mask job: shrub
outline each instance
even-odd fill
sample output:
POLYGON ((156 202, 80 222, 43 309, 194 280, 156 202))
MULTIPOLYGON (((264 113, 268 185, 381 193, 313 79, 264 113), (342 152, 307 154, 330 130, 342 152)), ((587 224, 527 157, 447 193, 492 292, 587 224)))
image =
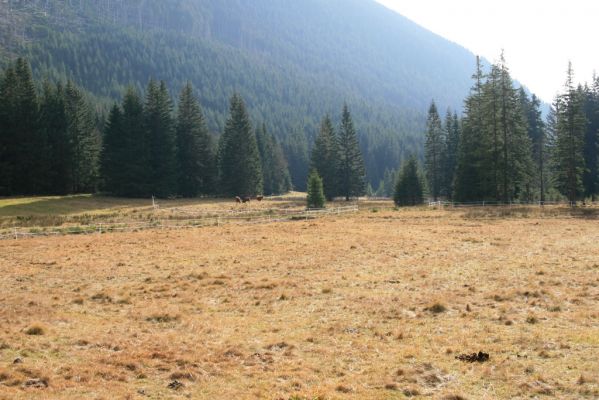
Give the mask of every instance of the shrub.
POLYGON ((27 335, 38 336, 42 335, 45 333, 44 328, 38 325, 33 325, 25 330, 25 332, 27 335))
POLYGON ((431 306, 427 308, 426 309, 426 310, 431 312, 432 313, 437 314, 445 312, 447 310, 445 306, 444 305, 439 303, 436 303, 431 306))

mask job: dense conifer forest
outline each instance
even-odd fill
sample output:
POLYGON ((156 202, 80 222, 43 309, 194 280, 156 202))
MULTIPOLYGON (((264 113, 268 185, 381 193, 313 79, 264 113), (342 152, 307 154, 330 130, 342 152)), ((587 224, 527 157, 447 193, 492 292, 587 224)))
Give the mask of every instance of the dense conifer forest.
POLYGON ((499 62, 491 67, 490 72, 485 74, 479 62, 473 77, 474 83, 470 94, 465 100, 464 114, 460 120, 448 111, 444 126, 434 101, 430 106, 428 114, 425 150, 425 168, 430 197, 436 201, 442 197, 459 202, 542 202, 564 200, 572 202, 589 199, 594 201, 599 192, 598 158, 599 154, 599 78, 595 77, 591 84, 575 84, 572 64, 568 66, 564 88, 553 103, 547 118, 543 120, 540 100, 534 95, 530 96, 521 88, 516 88, 510 76, 503 54, 499 62))
MULTIPOLYGON (((293 188, 288 161, 277 138, 268 131, 265 124, 252 122, 241 95, 233 93, 224 132, 217 138, 209 132, 203 111, 190 82, 182 88, 175 108, 165 81, 150 81, 143 95, 133 86, 128 88, 121 102, 114 103, 106 118, 96 112, 97 106, 72 82, 34 81, 28 61, 20 57, 0 74, 0 195, 62 194, 92 192, 103 192, 126 197, 159 197, 212 195, 243 196, 285 193, 293 188)), ((466 99, 462 117, 448 109, 443 121, 434 101, 429 108, 425 131, 424 174, 419 175, 418 182, 426 181, 429 196, 435 201, 442 198, 460 202, 520 202, 594 199, 599 191, 598 167, 599 151, 599 77, 590 85, 575 85, 573 68, 569 66, 563 92, 556 98, 546 119, 542 117, 540 100, 514 85, 503 56, 487 75, 477 62, 471 93, 466 99)), ((367 173, 354 122, 348 106, 344 105, 337 128, 328 114, 323 117, 309 157, 309 167, 319 175, 326 198, 343 197, 348 200, 361 195, 398 196, 399 181, 414 180, 415 159, 411 157, 400 173, 388 169, 375 192, 365 180, 367 173)))
POLYGON ((442 110, 448 106, 460 112, 462 99, 468 92, 470 71, 475 56, 465 49, 430 32, 371 0, 240 0, 175 0, 166 2, 157 0, 113 0, 79 1, 37 0, 25 1, 0 1, 0 64, 5 67, 19 56, 28 58, 36 81, 65 82, 71 80, 104 119, 115 101, 121 102, 131 86, 138 93, 144 93, 150 79, 165 81, 175 106, 180 92, 190 82, 201 106, 206 127, 215 140, 225 130, 231 94, 236 93, 243 97, 250 119, 276 138, 288 163, 291 181, 296 189, 305 190, 312 146, 324 114, 329 113, 335 125, 341 123, 339 111, 346 102, 352 111, 369 183, 376 189, 388 170, 395 169, 408 154, 417 153, 421 159, 423 146, 422 126, 426 117, 425 108, 433 97, 442 110))
POLYGON ((487 67, 486 62, 371 1, 309 0, 298 2, 179 0, 169 3, 149 1, 66 2, 33 0, 29 2, 11 1, 0 3, 0 66, 0 195, 53 194, 102 192, 125 197, 278 194, 293 189, 306 190, 310 170, 318 172, 326 199, 355 197, 364 194, 391 197, 396 193, 400 166, 412 172, 414 159, 424 194, 435 200, 503 202, 594 199, 599 190, 598 174, 599 80, 577 86, 570 67, 563 93, 555 99, 547 116, 543 115, 544 104, 513 80, 502 54, 498 63, 487 67), (474 84, 467 81, 475 64, 474 84))
MULTIPOLYGON (((195 96, 192 85, 188 83, 182 90, 175 110, 165 81, 150 81, 143 96, 133 87, 128 88, 122 102, 113 104, 105 121, 93 111, 95 107, 70 80, 66 83, 34 82, 28 62, 20 57, 0 75, 0 165, 0 195, 62 194, 100 192, 126 197, 194 197, 203 195, 250 196, 285 193, 292 189, 287 160, 276 137, 268 132, 265 124, 256 124, 251 121, 244 101, 239 94, 233 94, 225 127, 217 143, 208 130, 201 106, 195 96)), ((334 196, 341 195, 348 199, 364 194, 365 169, 354 124, 348 106, 344 106, 338 136, 332 131, 334 158, 328 160, 336 177, 334 196)), ((324 117, 332 129, 330 118, 324 117)))

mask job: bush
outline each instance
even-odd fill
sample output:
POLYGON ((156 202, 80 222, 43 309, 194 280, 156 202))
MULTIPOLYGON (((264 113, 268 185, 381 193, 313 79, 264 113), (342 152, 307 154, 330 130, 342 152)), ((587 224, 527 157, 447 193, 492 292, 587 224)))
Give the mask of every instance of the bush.
POLYGON ((39 325, 33 325, 25 330, 25 332, 27 335, 38 336, 42 335, 45 333, 44 328, 39 325))

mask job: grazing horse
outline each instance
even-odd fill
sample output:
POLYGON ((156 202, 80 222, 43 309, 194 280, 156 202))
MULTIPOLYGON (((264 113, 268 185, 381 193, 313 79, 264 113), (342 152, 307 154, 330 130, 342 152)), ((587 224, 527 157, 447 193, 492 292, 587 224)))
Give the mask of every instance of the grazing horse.
POLYGON ((264 196, 262 195, 260 195, 256 197, 256 200, 260 202, 264 199, 264 196))
POLYGON ((242 199, 238 196, 235 197, 236 203, 242 203, 242 199))
POLYGON ((244 196, 242 199, 242 203, 249 203, 251 200, 249 196, 244 196))

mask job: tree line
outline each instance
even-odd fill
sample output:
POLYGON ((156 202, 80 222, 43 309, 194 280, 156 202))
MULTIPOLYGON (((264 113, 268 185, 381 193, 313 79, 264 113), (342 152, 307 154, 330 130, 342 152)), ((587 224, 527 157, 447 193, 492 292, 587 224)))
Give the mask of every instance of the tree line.
MULTIPOLYGON (((66 83, 34 82, 28 62, 21 57, 8 66, 0 76, 0 195, 25 195, 87 193, 101 192, 124 197, 192 197, 204 195, 243 196, 285 193, 292 189, 291 177, 282 146, 264 123, 254 128, 241 95, 234 94, 230 100, 229 113, 222 134, 217 137, 209 132, 203 112, 190 83, 183 87, 175 107, 165 82, 150 80, 143 96, 134 86, 128 88, 121 102, 114 104, 105 119, 100 115, 85 94, 70 81, 66 83)), ((343 196, 348 199, 363 194, 366 174, 357 134, 349 109, 344 106, 338 136, 329 117, 325 117, 312 151, 312 168, 324 176, 328 198, 343 196)))
POLYGON ((449 111, 443 122, 434 101, 429 108, 426 133, 424 171, 429 195, 434 201, 444 198, 459 202, 491 201, 505 203, 516 201, 527 202, 565 199, 574 202, 588 198, 594 200, 599 192, 598 162, 599 154, 599 78, 595 77, 592 86, 584 85, 575 86, 572 65, 568 67, 566 83, 563 92, 557 96, 546 119, 542 117, 540 100, 533 94, 530 98, 523 88, 515 88, 503 55, 486 75, 478 58, 472 90, 465 100, 464 114, 461 119, 449 111))
POLYGON ((230 104, 230 111, 224 131, 216 144, 214 136, 208 131, 202 111, 190 83, 185 86, 179 96, 176 111, 165 83, 150 80, 143 98, 134 87, 128 88, 121 103, 113 105, 105 122, 82 91, 70 81, 65 84, 42 81, 40 94, 27 61, 20 58, 8 66, 0 76, 0 195, 19 195, 92 193, 100 191, 123 197, 225 195, 280 194, 291 190, 291 182, 286 160, 280 144, 264 125, 253 130, 244 102, 239 95, 233 95, 230 104))
MULTIPOLYGON (((115 100, 121 101, 130 84, 144 94, 149 75, 166 81, 172 94, 177 94, 191 79, 210 133, 222 133, 226 122, 230 96, 234 90, 242 95, 252 120, 275 135, 283 149, 294 188, 305 191, 311 150, 324 112, 337 113, 347 100, 354 116, 367 171, 367 181, 376 187, 386 168, 395 167, 407 153, 422 152, 421 127, 426 115, 420 108, 429 101, 431 91, 443 92, 438 100, 445 104, 454 104, 464 89, 464 79, 450 79, 456 72, 450 69, 445 80, 434 67, 438 54, 420 47, 407 63, 394 63, 394 57, 375 57, 364 63, 365 57, 356 54, 371 46, 389 56, 388 43, 377 43, 357 34, 351 41, 321 40, 323 34, 335 39, 348 19, 337 19, 334 28, 330 19, 323 26, 320 6, 303 2, 274 3, 266 1, 224 3, 218 0, 202 1, 190 0, 166 2, 159 0, 136 2, 113 1, 67 2, 60 0, 32 0, 24 2, 11 1, 11 14, 3 17, 24 32, 24 38, 3 35, 4 29, 0 25, 0 66, 4 67, 11 57, 24 56, 30 61, 35 79, 49 78, 52 82, 72 80, 85 90, 95 107, 107 114, 115 100), (301 10, 308 20, 299 23, 292 9, 301 10), (272 62, 261 62, 264 51, 269 54, 272 62), (413 69, 418 71, 418 81, 401 77, 413 77, 413 69), (245 28, 242 41, 238 24, 243 22, 245 28), (373 74, 373 62, 382 74, 373 74), (322 68, 323 62, 336 68, 322 68), (273 6, 282 12, 273 14, 273 6)), ((327 13, 333 10, 348 11, 342 0, 327 7, 327 13)), ((469 56, 463 52, 458 58, 469 56)))

